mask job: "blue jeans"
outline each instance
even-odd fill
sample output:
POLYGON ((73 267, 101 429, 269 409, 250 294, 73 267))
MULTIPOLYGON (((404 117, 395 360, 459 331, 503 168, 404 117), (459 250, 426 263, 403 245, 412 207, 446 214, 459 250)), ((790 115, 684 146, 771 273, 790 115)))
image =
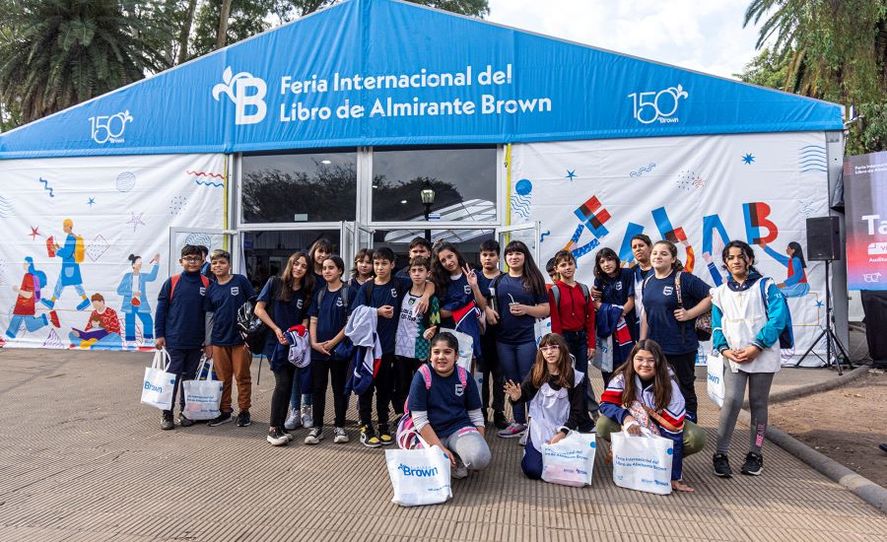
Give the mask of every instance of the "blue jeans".
MULTIPOLYGON (((508 344, 497 341, 496 346, 500 365, 505 378, 519 384, 527 377, 534 363, 537 349, 534 341, 516 344, 508 344)), ((526 406, 524 402, 513 406, 514 422, 521 424, 526 424, 526 406)))
POLYGON ((136 340, 136 316, 141 320, 143 328, 143 335, 146 340, 153 339, 153 320, 150 312, 139 312, 135 306, 131 310, 125 313, 125 336, 126 340, 131 342, 136 340))
POLYGON ((299 410, 301 406, 312 406, 312 392, 313 386, 311 364, 307 366, 302 368, 295 368, 296 373, 292 380, 292 385, 289 405, 294 410, 299 410))
POLYGON ((44 314, 39 317, 23 315, 13 315, 6 333, 8 337, 15 339, 23 322, 28 332, 33 332, 49 324, 46 314, 44 314))

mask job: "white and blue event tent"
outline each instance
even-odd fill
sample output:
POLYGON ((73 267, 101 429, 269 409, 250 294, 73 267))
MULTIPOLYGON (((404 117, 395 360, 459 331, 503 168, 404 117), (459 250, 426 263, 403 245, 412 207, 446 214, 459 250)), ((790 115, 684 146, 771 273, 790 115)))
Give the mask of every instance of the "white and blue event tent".
POLYGON ((823 320, 824 273, 820 264, 808 262, 802 270, 784 254, 789 241, 805 242, 805 218, 828 215, 829 181, 841 169, 842 107, 394 0, 346 0, 327 9, 0 135, 0 215, 8 239, 0 247, 0 286, 0 321, 10 345, 84 348, 150 346, 154 331, 150 315, 162 280, 174 269, 177 250, 188 241, 230 248, 240 269, 247 269, 247 253, 261 244, 259 232, 336 231, 336 248, 347 256, 376 240, 406 239, 423 212, 376 214, 382 164, 399 153, 416 153, 429 172, 414 177, 439 179, 459 164, 458 152, 489 148, 489 172, 463 182, 434 224, 435 230, 478 230, 526 240, 543 261, 564 247, 576 254, 583 280, 590 281, 594 251, 608 245, 626 260, 632 259, 626 240, 641 231, 679 243, 686 266, 713 285, 722 281, 719 250, 732 237, 758 244, 759 267, 785 285, 794 311, 798 349, 808 346, 823 320), (257 216, 247 217, 250 178, 262 180, 276 160, 311 158, 320 171, 342 154, 351 157, 352 189, 331 203, 318 184, 305 209, 264 220, 272 202, 258 204, 257 216), (317 208, 327 204, 348 210, 321 215, 317 208), (267 160, 250 170, 258 155, 267 160))

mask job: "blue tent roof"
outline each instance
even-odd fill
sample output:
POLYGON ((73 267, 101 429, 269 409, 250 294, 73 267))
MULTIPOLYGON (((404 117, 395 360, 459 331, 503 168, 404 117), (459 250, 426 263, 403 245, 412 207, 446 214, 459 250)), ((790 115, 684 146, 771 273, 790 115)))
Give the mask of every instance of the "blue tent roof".
POLYGON ((395 0, 347 0, 332 7, 1 135, 0 158, 19 158, 127 154, 232 152, 315 147, 519 142, 762 132, 842 130, 842 109, 838 105, 771 90, 497 25, 395 0))

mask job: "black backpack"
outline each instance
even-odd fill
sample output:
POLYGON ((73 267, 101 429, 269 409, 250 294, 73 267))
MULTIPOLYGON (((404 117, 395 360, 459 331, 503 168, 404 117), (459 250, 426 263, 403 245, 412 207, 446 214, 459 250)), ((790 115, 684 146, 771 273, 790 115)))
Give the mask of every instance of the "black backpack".
MULTIPOLYGON (((241 305, 237 312, 235 324, 248 349, 254 354, 261 354, 263 350, 269 330, 267 326, 259 317, 255 315, 256 297, 254 296, 249 299, 241 305)), ((273 301, 277 298, 282 281, 277 277, 272 277, 268 280, 272 281, 272 303, 268 306, 272 309, 268 312, 273 316, 273 301)))

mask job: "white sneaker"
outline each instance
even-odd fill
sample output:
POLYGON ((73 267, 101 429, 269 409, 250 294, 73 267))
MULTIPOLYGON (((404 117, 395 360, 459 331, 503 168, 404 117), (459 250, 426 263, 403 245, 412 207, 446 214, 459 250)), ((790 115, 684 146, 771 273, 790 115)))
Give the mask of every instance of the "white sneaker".
POLYGON ((466 466, 460 462, 456 467, 452 469, 451 474, 452 478, 459 479, 463 479, 468 477, 468 470, 466 466))
POLYGON ((501 438, 515 438, 519 437, 526 431, 527 427, 526 425, 515 422, 512 422, 509 426, 502 430, 497 432, 497 435, 501 438))
POLYGON ((349 443, 349 438, 347 434, 344 429, 345 428, 337 427, 334 430, 334 437, 333 442, 338 444, 349 443))
POLYGON ((312 428, 309 433, 306 437, 304 441, 305 444, 315 445, 320 443, 324 438, 321 428, 312 428))
POLYGON ((303 405, 301 408, 301 425, 304 427, 313 427, 313 405, 303 405))
POLYGON ((284 424, 284 428, 289 431, 291 431, 302 427, 302 421, 298 411, 297 411, 291 407, 288 411, 287 417, 284 424))
POLYGON ((525 446, 527 442, 527 437, 528 431, 524 431, 521 435, 520 440, 519 438, 518 445, 521 446, 525 446))
POLYGON ((278 429, 274 428, 274 429, 269 430, 266 440, 273 446, 281 446, 286 445, 289 441, 285 433, 282 432, 278 429))

